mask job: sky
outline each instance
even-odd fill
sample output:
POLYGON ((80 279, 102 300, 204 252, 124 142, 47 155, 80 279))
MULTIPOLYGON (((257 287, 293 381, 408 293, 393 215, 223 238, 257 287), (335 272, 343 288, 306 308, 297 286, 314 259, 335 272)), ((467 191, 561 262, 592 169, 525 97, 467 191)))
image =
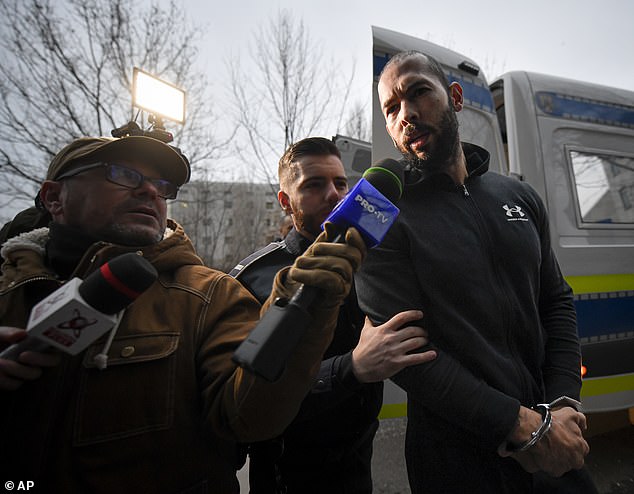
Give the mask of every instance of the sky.
POLYGON ((489 80, 494 76, 512 70, 526 70, 576 79, 634 90, 634 64, 631 59, 634 46, 634 2, 627 0, 534 0, 521 2, 514 0, 455 0, 448 2, 421 0, 409 2, 366 0, 293 0, 243 0, 236 2, 213 0, 181 0, 188 14, 205 32, 202 60, 211 76, 224 72, 223 61, 230 53, 248 49, 254 31, 281 9, 287 9, 304 21, 314 39, 323 44, 324 52, 335 54, 342 61, 356 60, 357 85, 370 93, 371 75, 372 25, 389 29, 432 41, 470 57, 481 66, 489 80))
MULTIPOLYGON (((189 19, 202 30, 203 38, 200 48, 200 63, 212 85, 210 93, 214 100, 231 105, 227 92, 226 60, 237 54, 246 60, 256 32, 282 9, 288 9, 295 18, 303 20, 314 42, 322 47, 326 59, 330 53, 346 74, 350 73, 349 63, 356 62, 354 94, 370 103, 372 74, 371 60, 372 46, 371 26, 378 26, 434 42, 461 53, 478 63, 490 82, 494 76, 513 70, 526 70, 634 90, 634 65, 632 57, 634 46, 634 0, 534 0, 522 2, 514 0, 453 0, 449 2, 422 0, 407 2, 368 0, 247 0, 234 1, 218 0, 174 0, 183 6, 189 19)), ((170 0, 157 0, 165 5, 170 0)), ((15 204, 16 211, 23 206, 15 204)))
MULTIPOLYGON (((235 2, 216 0, 180 0, 188 17, 202 31, 200 62, 212 86, 210 93, 217 108, 232 106, 232 97, 228 90, 226 61, 239 54, 243 65, 253 50, 254 36, 284 9, 290 11, 295 19, 302 19, 313 41, 322 48, 326 61, 330 54, 346 76, 350 75, 350 66, 354 61, 356 68, 351 101, 364 104, 370 114, 372 91, 372 25, 431 41, 469 57, 478 64, 489 82, 506 71, 523 70, 634 90, 634 65, 632 57, 634 46, 634 0, 534 0, 521 2, 516 0, 461 0, 443 1, 418 0, 407 2, 367 0, 242 0, 235 2)), ((326 128, 314 133, 329 137, 337 133, 346 134, 344 128, 326 128)), ((231 169, 222 161, 216 161, 216 170, 231 169)), ((275 174, 277 158, 271 160, 271 174, 275 174)))

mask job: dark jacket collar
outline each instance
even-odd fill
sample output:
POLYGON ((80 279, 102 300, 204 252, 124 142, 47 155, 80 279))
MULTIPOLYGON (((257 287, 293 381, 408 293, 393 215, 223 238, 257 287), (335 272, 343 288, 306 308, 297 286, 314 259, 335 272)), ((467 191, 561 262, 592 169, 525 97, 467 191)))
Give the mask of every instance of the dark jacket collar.
POLYGON ((284 240, 287 251, 293 255, 298 256, 304 253, 304 252, 313 242, 302 235, 293 227, 286 236, 284 240))
POLYGON ((67 225, 63 225, 52 221, 49 225, 49 238, 46 248, 46 254, 47 264, 63 279, 67 279, 74 270, 86 252, 97 240, 82 231, 67 225))
MULTIPOLYGON (((481 175, 488 171, 490 158, 490 153, 482 147, 470 143, 462 142, 461 145, 466 159, 468 176, 467 181, 473 177, 481 175)), ((451 178, 446 174, 441 172, 433 175, 423 176, 421 173, 414 169, 406 167, 405 172, 405 183, 406 187, 417 185, 423 183, 428 184, 433 187, 449 189, 455 188, 455 184, 451 178)), ((402 163, 406 164, 403 159, 402 163)))

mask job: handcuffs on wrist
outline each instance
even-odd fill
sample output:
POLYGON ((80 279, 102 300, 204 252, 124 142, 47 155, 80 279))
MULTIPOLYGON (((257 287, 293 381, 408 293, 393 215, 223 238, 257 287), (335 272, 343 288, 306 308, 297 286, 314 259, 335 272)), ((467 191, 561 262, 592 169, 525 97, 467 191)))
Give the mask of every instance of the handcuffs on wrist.
POLYGON ((547 404, 538 404, 530 408, 539 412, 542 416, 542 422, 538 429, 531 433, 531 437, 526 441, 516 446, 511 446, 507 442, 506 449, 511 452, 522 452, 527 450, 533 446, 546 435, 546 433, 550 430, 552 423, 552 418, 551 409, 553 409, 568 406, 579 412, 582 404, 578 401, 566 396, 562 396, 547 404))

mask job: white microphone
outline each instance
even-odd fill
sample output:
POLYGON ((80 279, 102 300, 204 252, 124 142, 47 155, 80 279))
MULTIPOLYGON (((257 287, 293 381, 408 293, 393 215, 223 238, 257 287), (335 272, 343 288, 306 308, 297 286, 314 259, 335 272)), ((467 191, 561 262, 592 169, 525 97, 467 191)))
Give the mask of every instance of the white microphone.
POLYGON ((18 343, 10 346, 0 354, 0 358, 16 360, 23 351, 40 351, 53 347, 72 355, 76 355, 113 327, 118 321, 119 312, 131 303, 156 280, 158 274, 155 268, 143 257, 135 253, 128 253, 119 256, 104 264, 85 279, 73 278, 33 307, 27 325, 28 336, 18 343))

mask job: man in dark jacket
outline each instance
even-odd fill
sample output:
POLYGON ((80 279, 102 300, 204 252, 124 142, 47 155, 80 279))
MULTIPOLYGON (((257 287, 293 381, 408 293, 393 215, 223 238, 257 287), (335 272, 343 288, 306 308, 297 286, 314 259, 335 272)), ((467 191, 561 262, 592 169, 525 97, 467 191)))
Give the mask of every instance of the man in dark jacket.
POLYGON ((580 355, 572 293, 562 275, 551 247, 547 215, 540 197, 527 184, 487 171, 489 155, 483 148, 460 143, 456 113, 463 107, 462 88, 456 82, 449 84, 439 64, 421 53, 406 52, 395 55, 386 65, 379 79, 378 94, 388 133, 405 158, 406 182, 398 219, 378 249, 373 249, 356 281, 361 308, 377 323, 404 309, 418 309, 424 312, 423 323, 439 356, 429 364, 405 369, 392 379, 408 393, 408 425, 405 454, 412 493, 502 493, 549 492, 543 484, 553 484, 545 474, 566 477, 552 492, 595 492, 591 482, 580 471, 589 448, 582 435, 586 425, 584 415, 575 410, 580 388, 580 355), (578 477, 578 486, 564 491, 568 477, 578 477))
POLYGON ((64 493, 151 493, 201 492, 238 494, 236 443, 262 440, 277 436, 291 421, 314 380, 322 356, 331 341, 340 304, 349 291, 353 272, 362 259, 365 249, 359 233, 349 229, 345 244, 328 244, 322 236, 300 259, 314 266, 309 270, 295 264, 276 275, 271 297, 288 298, 300 282, 320 288, 323 296, 311 309, 316 327, 308 328, 279 379, 269 384, 233 364, 232 355, 259 319, 260 304, 232 277, 204 266, 181 227, 166 218, 166 200, 175 198, 179 187, 189 179, 189 164, 176 150, 148 136, 116 138, 88 137, 73 141, 53 159, 38 197, 53 219, 47 227, 31 230, 7 240, 2 247, 3 266, 0 281, 0 350, 24 338, 28 314, 35 303, 74 276, 82 278, 121 253, 138 252, 154 265, 160 277, 123 312, 118 327, 76 356, 24 351, 14 360, 0 358, 0 468, 5 480, 34 481, 37 492, 64 493))
MULTIPOLYGON (((250 445, 250 485, 252 494, 284 492, 301 494, 320 493, 362 494, 372 492, 371 464, 372 444, 378 425, 377 417, 382 403, 382 381, 406 366, 418 364, 431 360, 435 352, 409 353, 427 343, 424 330, 409 324, 423 316, 419 311, 410 311, 397 315, 385 324, 375 327, 368 322, 364 328, 365 317, 359 308, 353 289, 340 310, 335 336, 322 361, 316 385, 302 404, 298 415, 277 441, 250 445)), ((321 225, 334 207, 348 192, 348 184, 338 148, 329 139, 314 137, 301 140, 290 146, 279 162, 280 189, 278 199, 281 206, 292 218, 294 226, 283 241, 273 243, 239 263, 231 273, 261 301, 269 297, 275 272, 292 264, 314 241, 321 231, 321 225)))

